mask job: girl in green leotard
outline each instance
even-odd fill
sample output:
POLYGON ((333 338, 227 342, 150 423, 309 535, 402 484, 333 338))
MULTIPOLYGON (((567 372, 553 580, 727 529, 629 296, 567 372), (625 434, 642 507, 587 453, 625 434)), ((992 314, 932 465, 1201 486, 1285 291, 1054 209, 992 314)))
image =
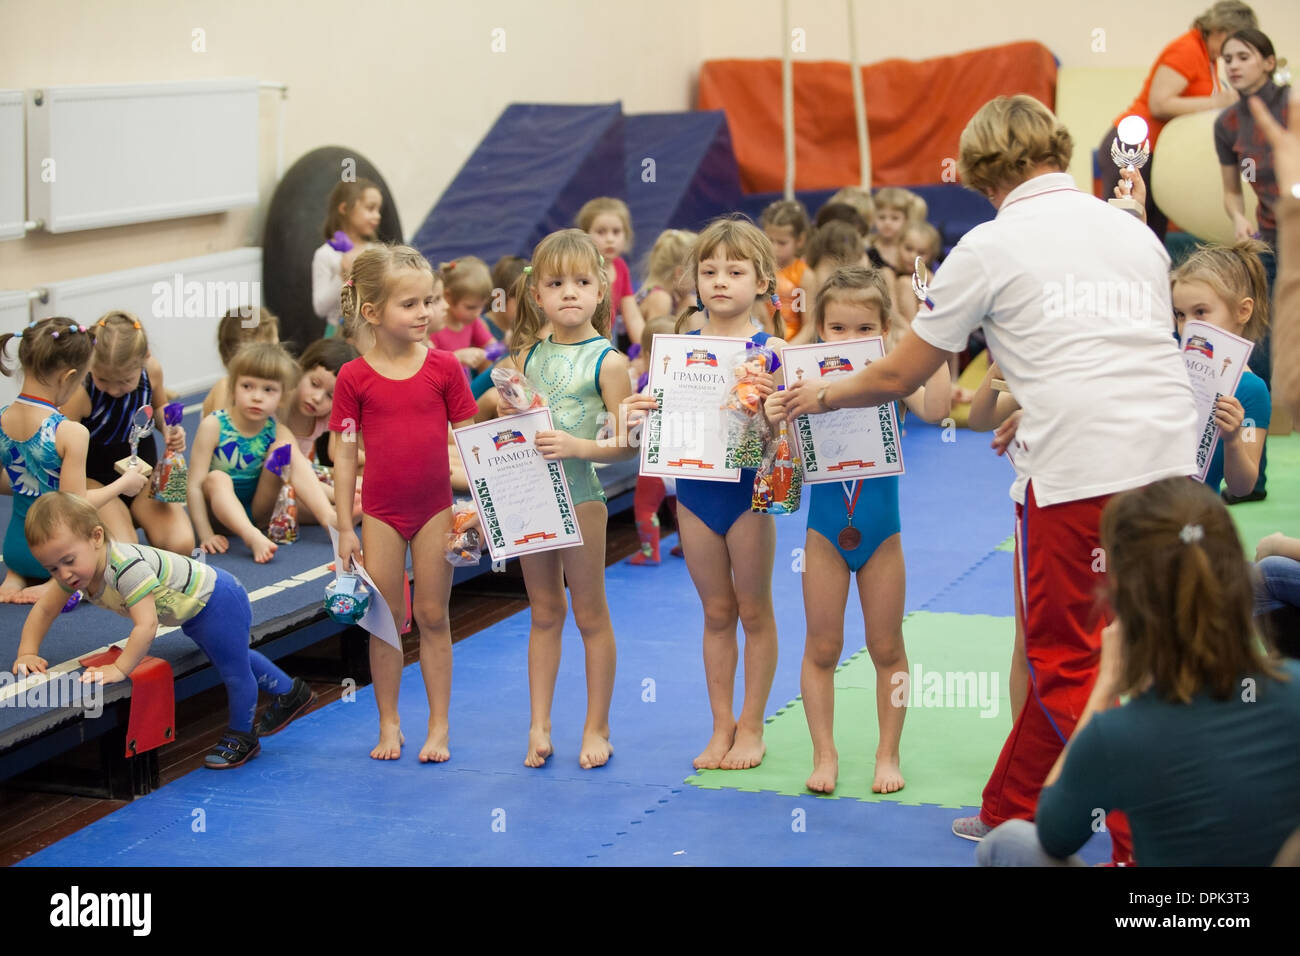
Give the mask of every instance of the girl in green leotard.
POLYGON ((562 460, 584 544, 520 557, 532 613, 529 644, 531 714, 526 766, 541 767, 552 753, 550 714, 561 651, 561 634, 566 615, 565 580, 571 593, 575 619, 585 644, 588 705, 578 763, 588 769, 604 765, 613 752, 608 718, 615 674, 616 646, 604 590, 606 519, 605 496, 592 464, 632 458, 637 451, 627 439, 627 415, 632 409, 652 409, 655 400, 632 393, 626 357, 611 347, 609 285, 601 256, 590 236, 572 228, 548 235, 535 249, 531 264, 515 285, 520 310, 513 337, 513 362, 547 398, 556 429, 536 434, 536 446, 546 460, 562 460), (596 437, 612 412, 617 422, 612 439, 596 437), (552 329, 543 340, 538 334, 546 321, 552 329))

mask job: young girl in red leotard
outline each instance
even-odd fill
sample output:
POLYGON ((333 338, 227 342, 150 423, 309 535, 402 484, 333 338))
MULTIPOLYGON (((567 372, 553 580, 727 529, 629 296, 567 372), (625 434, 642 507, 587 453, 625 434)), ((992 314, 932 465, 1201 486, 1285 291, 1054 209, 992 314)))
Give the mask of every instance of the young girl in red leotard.
MULTIPOLYGON (((450 527, 452 495, 446 437, 448 421, 459 427, 471 424, 477 409, 460 364, 452 354, 430 349, 425 343, 434 306, 434 272, 422 255, 409 246, 371 248, 357 256, 341 295, 345 322, 364 322, 373 334, 373 346, 338 372, 329 429, 341 433, 335 467, 339 559, 344 570, 362 562, 362 540, 366 570, 395 614, 404 607, 404 573, 409 545, 415 582, 413 616, 420 632, 421 662, 430 709, 427 737, 419 756, 421 762, 441 762, 450 759, 448 721, 452 658, 448 611, 452 568, 443 558, 445 535, 450 527), (361 541, 353 530, 352 505, 356 481, 357 433, 365 434, 367 465, 362 494, 361 541)), ((379 742, 370 754, 374 759, 397 759, 403 742, 397 708, 403 658, 400 650, 372 636, 370 659, 380 720, 379 742)))

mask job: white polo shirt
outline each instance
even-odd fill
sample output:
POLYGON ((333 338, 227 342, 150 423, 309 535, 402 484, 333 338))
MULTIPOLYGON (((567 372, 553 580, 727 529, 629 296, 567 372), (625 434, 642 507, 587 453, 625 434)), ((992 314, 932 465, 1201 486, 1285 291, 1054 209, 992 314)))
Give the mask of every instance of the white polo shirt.
POLYGON ((961 351, 974 328, 983 325, 987 343, 1023 413, 1017 435, 1029 452, 1026 459, 1037 505, 1046 506, 1132 489, 1166 477, 1195 474, 1196 423, 1193 394, 1172 333, 1168 254, 1152 232, 1134 217, 1078 190, 1069 174, 1053 173, 1031 178, 1008 194, 995 219, 968 231, 937 273, 930 293, 935 310, 919 312, 912 327, 923 340, 945 351, 961 351))

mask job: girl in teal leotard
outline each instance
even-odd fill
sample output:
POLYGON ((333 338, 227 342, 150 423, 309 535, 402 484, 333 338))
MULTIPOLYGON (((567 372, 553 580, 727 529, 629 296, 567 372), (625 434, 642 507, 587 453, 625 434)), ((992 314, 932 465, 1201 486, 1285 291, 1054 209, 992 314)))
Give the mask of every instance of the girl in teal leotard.
POLYGON ((561 460, 583 541, 580 546, 520 556, 531 609, 529 644, 530 724, 526 766, 541 767, 552 753, 550 716, 561 651, 561 634, 566 614, 565 581, 571 591, 574 616, 585 645, 588 703, 578 764, 587 769, 604 765, 611 755, 609 709, 615 676, 616 646, 604 590, 606 519, 605 496, 593 464, 631 458, 638 452, 627 439, 627 412, 655 407, 654 399, 633 394, 626 357, 610 346, 610 293, 603 260, 590 236, 572 228, 548 235, 536 248, 530 265, 516 283, 518 318, 512 336, 512 360, 546 398, 555 429, 536 433, 536 446, 546 460, 561 460), (614 419, 613 439, 597 438, 611 414, 614 419), (539 341, 539 331, 549 321, 551 332, 539 341))
POLYGON ((87 499, 98 508, 122 494, 136 495, 148 481, 139 469, 133 469, 105 487, 87 491, 85 465, 89 439, 88 430, 78 422, 69 421, 58 411, 85 378, 92 354, 92 337, 85 327, 61 316, 34 322, 20 332, 0 335, 0 371, 7 376, 13 373, 4 360, 10 340, 19 339, 18 358, 23 374, 22 392, 14 402, 0 409, 0 457, 13 494, 13 511, 4 537, 3 554, 7 575, 0 587, 0 603, 34 603, 40 596, 50 573, 32 556, 24 535, 24 520, 30 506, 42 493, 60 489, 87 499))
MULTIPOLYGON (((833 741, 834 672, 843 648, 843 619, 851 576, 856 577, 866 628, 866 645, 875 666, 879 737, 872 790, 879 793, 893 793, 904 786, 899 757, 899 746, 910 684, 894 675, 909 673, 902 632, 905 580, 898 499, 897 475, 853 481, 811 484, 803 586, 807 631, 801 678, 801 690, 814 748, 814 769, 806 784, 811 791, 829 793, 835 789, 839 758, 833 741), (852 526, 857 535, 840 533, 852 526)), ((811 318, 822 342, 889 336, 892 297, 881 273, 861 266, 845 266, 834 271, 819 290, 811 318)), ((924 386, 905 399, 906 406, 926 421, 940 422, 950 411, 950 387, 946 363, 924 386)), ((784 393, 776 393, 765 403, 769 420, 778 421, 784 416, 784 393)))

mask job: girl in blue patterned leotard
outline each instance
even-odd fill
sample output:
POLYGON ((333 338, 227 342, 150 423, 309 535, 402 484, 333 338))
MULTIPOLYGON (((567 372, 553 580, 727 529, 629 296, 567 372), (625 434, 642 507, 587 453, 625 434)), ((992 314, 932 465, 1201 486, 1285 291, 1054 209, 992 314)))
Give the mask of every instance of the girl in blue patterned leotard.
MULTIPOLYGON (((760 764, 764 754, 763 729, 766 705, 776 666, 777 638, 771 588, 775 549, 775 525, 772 516, 749 511, 755 472, 742 470, 740 483, 677 478, 679 533, 691 577, 700 596, 704 615, 703 654, 713 723, 710 741, 694 761, 695 768, 745 769, 760 764), (738 718, 734 709, 735 671, 739 654, 736 627, 738 620, 745 629, 744 703, 738 718)), ((686 332, 692 316, 702 311, 706 318, 700 335, 751 340, 779 353, 784 341, 757 332, 776 285, 775 255, 766 234, 745 219, 719 219, 710 224, 697 238, 683 271, 695 280, 699 301, 678 320, 678 332, 686 332)), ((759 391, 771 392, 776 380, 766 376, 759 391)))
POLYGON ((4 536, 3 555, 7 575, 0 589, 0 601, 32 602, 39 594, 28 584, 48 580, 49 574, 32 555, 25 541, 24 522, 28 509, 40 494, 60 488, 86 498, 98 508, 119 492, 138 493, 146 481, 137 471, 117 479, 107 488, 87 492, 84 466, 71 473, 63 467, 65 458, 84 461, 89 440, 84 426, 66 420, 58 409, 77 389, 90 361, 92 342, 85 328, 66 318, 49 318, 33 323, 18 333, 0 334, 0 372, 12 374, 4 360, 9 341, 18 338, 18 357, 23 373, 22 392, 14 402, 0 409, 0 460, 13 493, 13 510, 4 536))
MULTIPOLYGON (((814 792, 832 792, 837 781, 838 757, 833 738, 834 672, 843 648, 843 620, 850 579, 856 577, 866 628, 866 645, 876 669, 876 704, 880 731, 872 791, 891 794, 904 786, 898 752, 909 686, 895 675, 909 673, 902 632, 905 574, 901 545, 897 474, 853 481, 805 484, 811 491, 802 579, 807 631, 800 686, 814 748, 814 768, 805 785, 814 792)), ((811 317, 822 342, 888 336, 892 300, 885 280, 877 270, 852 265, 835 270, 820 288, 811 317)), ((946 362, 923 387, 904 400, 910 409, 927 421, 939 421, 949 413, 950 386, 946 362)), ((783 413, 784 393, 767 400, 768 418, 779 421, 783 413)))

